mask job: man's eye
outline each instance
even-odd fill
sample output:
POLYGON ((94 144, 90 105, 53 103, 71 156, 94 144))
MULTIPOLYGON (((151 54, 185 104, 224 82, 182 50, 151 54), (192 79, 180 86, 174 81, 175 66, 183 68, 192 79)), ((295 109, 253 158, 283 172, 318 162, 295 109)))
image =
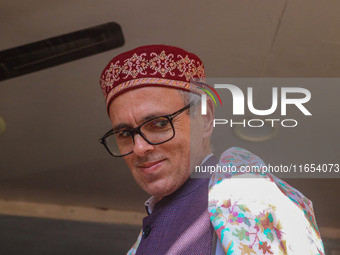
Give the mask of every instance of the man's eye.
POLYGON ((123 131, 119 133, 118 137, 121 138, 126 138, 131 136, 130 132, 126 131, 123 131))
POLYGON ((167 119, 156 119, 158 120, 153 120, 152 122, 152 126, 156 128, 163 128, 167 126, 169 122, 169 120, 167 119))

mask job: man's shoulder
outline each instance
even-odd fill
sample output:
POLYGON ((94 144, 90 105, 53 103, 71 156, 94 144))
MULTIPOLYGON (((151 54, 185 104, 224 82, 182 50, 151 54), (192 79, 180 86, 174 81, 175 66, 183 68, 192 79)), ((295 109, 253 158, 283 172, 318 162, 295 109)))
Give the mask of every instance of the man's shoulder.
POLYGON ((315 219, 311 201, 300 192, 285 182, 273 175, 262 171, 254 171, 266 166, 262 159, 250 152, 241 148, 234 147, 225 151, 221 156, 219 162, 222 171, 213 173, 209 185, 209 212, 212 223, 226 251, 233 251, 242 252, 246 249, 253 253, 259 254, 265 248, 272 254, 280 254, 289 251, 293 254, 303 254, 298 252, 302 247, 310 249, 312 255, 317 250, 322 250, 322 243, 315 219), (300 243, 297 243, 296 235, 300 235, 300 243), (236 242, 240 245, 233 247, 236 242))
POLYGON ((229 189, 238 190, 241 192, 237 194, 245 193, 252 196, 261 195, 269 196, 268 192, 272 190, 279 191, 284 195, 297 204, 300 204, 296 201, 307 202, 310 207, 312 203, 299 191, 284 181, 269 172, 265 162, 260 157, 245 149, 237 147, 232 147, 222 153, 219 161, 220 171, 213 173, 210 179, 209 188, 211 189, 218 186, 221 183, 228 183, 229 189))

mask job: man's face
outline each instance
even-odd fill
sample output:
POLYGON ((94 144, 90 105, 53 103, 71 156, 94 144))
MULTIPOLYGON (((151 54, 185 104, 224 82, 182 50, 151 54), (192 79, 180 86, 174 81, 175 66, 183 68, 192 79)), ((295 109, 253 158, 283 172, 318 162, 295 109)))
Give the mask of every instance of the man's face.
MULTIPOLYGON (((124 159, 129 167, 134 178, 138 185, 148 193, 158 198, 161 198, 174 192, 187 180, 190 174, 190 115, 185 111, 173 119, 173 123, 175 130, 175 137, 171 140, 165 143, 157 145, 150 145, 138 134, 135 135, 135 143, 133 149, 133 153, 124 157, 124 159)), ((172 114, 185 106, 178 90, 168 88, 146 87, 125 92, 114 99, 110 106, 109 111, 113 128, 119 125, 123 125, 130 129, 143 123, 147 118, 172 114)))

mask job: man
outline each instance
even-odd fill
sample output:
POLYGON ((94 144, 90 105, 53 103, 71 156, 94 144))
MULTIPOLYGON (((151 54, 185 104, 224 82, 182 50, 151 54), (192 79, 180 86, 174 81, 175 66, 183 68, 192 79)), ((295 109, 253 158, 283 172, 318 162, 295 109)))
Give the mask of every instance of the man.
MULTIPOLYGON (((140 187, 152 196, 146 203, 148 215, 144 218, 142 231, 129 254, 300 254, 322 254, 323 250, 310 202, 300 193, 275 177, 268 175, 243 178, 223 173, 216 173, 210 179, 190 178, 191 166, 200 165, 215 165, 219 162, 211 153, 210 139, 214 109, 211 99, 207 101, 207 114, 202 116, 197 109, 198 104, 195 95, 203 94, 202 83, 189 82, 193 79, 204 81, 205 74, 202 61, 195 55, 179 48, 162 45, 153 45, 136 48, 112 59, 102 72, 100 84, 106 99, 107 109, 113 128, 101 138, 101 142, 111 155, 124 158, 135 180, 140 187), (290 218, 295 215, 301 224, 293 230, 290 218), (293 233, 302 234, 298 243, 293 237, 293 233), (294 214, 290 214, 287 210, 288 206, 294 214), (190 140, 190 132, 195 139, 190 140), (273 193, 275 197, 266 197, 273 193)), ((264 164, 258 157, 242 149, 232 148, 222 154, 220 164, 240 166, 246 164, 264 164)))

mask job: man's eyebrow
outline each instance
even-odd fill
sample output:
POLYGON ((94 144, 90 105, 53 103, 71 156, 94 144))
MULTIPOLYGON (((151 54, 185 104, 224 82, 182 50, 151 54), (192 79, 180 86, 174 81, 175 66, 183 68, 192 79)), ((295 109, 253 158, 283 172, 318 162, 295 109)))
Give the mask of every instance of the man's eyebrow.
POLYGON ((151 113, 153 114, 149 114, 147 115, 142 117, 141 120, 142 123, 151 119, 166 115, 167 114, 161 113, 151 113))
POLYGON ((164 113, 166 112, 157 111, 159 112, 155 112, 142 117, 141 120, 140 124, 144 122, 152 119, 155 118, 163 116, 171 115, 173 113, 168 114, 170 113, 164 113))
POLYGON ((123 123, 121 124, 119 124, 113 127, 113 131, 117 131, 125 129, 130 129, 134 128, 130 125, 123 123))
MULTIPOLYGON (((164 113, 157 112, 157 113, 148 114, 148 115, 142 117, 139 122, 139 125, 147 121, 158 117, 168 115, 164 113)), ((125 129, 133 129, 134 127, 128 124, 122 123, 113 127, 113 131, 117 131, 125 129)))

